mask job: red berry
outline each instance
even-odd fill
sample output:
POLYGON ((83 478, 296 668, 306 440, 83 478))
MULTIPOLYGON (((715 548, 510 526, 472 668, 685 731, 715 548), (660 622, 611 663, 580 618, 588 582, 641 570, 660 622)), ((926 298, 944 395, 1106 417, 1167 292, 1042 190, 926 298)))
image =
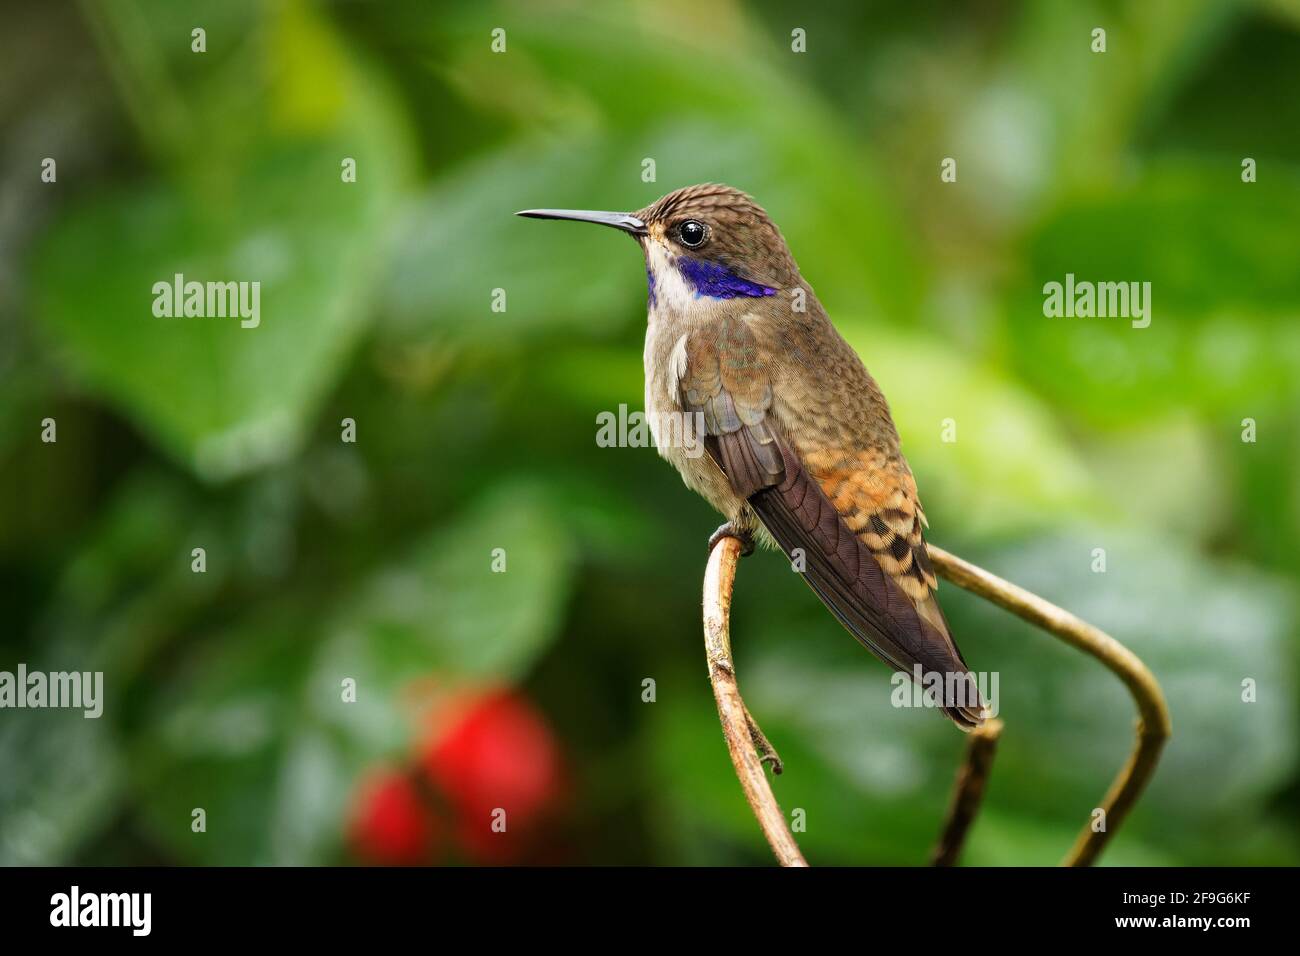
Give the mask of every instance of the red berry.
POLYGON ((494 690, 460 699, 443 710, 422 759, 431 780, 457 811, 459 840, 471 857, 503 863, 516 855, 523 840, 555 805, 562 787, 559 751, 548 725, 526 699, 508 690, 494 690), (504 810, 505 833, 492 827, 502 816, 504 810))
POLYGON ((350 828, 350 842, 357 855, 367 862, 385 865, 413 865, 428 862, 433 849, 436 821, 415 784, 405 774, 386 770, 374 774, 362 785, 350 828))

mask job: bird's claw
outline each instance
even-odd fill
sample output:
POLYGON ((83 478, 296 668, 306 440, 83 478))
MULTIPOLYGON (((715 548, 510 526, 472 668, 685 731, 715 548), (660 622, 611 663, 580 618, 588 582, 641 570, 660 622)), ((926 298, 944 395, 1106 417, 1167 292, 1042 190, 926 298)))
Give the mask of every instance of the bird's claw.
POLYGON ((755 547, 752 533, 737 529, 732 521, 728 521, 719 527, 710 537, 708 543, 708 551, 711 552, 720 540, 726 537, 732 537, 739 541, 742 547, 740 557, 750 556, 754 551, 755 547))

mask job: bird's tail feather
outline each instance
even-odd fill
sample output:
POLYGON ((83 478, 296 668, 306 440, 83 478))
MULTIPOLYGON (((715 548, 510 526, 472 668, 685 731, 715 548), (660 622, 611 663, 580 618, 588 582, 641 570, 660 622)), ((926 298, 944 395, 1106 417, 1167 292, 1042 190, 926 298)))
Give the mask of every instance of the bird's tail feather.
POLYGON ((781 482, 751 495, 748 502, 773 538, 792 559, 802 552, 805 580, 837 619, 865 646, 884 662, 915 680, 915 669, 919 666, 927 684, 935 674, 942 680, 941 710, 960 728, 967 731, 983 723, 985 707, 972 675, 944 626, 938 626, 922 612, 881 567, 866 545, 849 530, 827 496, 789 449, 784 447, 785 473, 781 482))

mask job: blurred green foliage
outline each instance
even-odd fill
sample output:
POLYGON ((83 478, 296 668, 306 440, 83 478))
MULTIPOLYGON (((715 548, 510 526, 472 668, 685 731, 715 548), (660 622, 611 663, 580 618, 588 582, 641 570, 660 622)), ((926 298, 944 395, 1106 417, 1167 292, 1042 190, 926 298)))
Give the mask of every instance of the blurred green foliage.
MULTIPOLYGON (((343 863, 343 816, 363 769, 409 752, 421 683, 518 682, 550 717, 575 769, 572 859, 591 862, 764 863, 767 853, 729 768, 703 666, 698 605, 705 539, 718 520, 650 450, 596 447, 596 414, 640 403, 644 277, 633 245, 604 231, 515 219, 529 205, 632 209, 689 182, 724 181, 752 192, 780 224, 807 278, 889 395, 937 541, 1110 630, 1148 662, 1168 693, 1176 733, 1150 791, 1105 858, 1112 864, 1294 864, 1300 857, 1296 730, 1300 316, 1300 6, 1293 2, 1003 2, 975 5, 830 4, 795 13, 778 3, 286 3, 122 1, 6 9, 0 59, 4 178, 0 223, 0 555, 5 577, 0 668, 104 670, 108 701, 98 722, 68 711, 0 711, 0 863, 343 863), (149 289, 174 275, 262 281, 262 326, 244 331, 234 319, 155 319, 149 289), (1043 318, 1041 286, 1065 276, 1152 282, 1153 324, 1043 318), (358 703, 339 704, 340 677, 358 680, 358 703), (939 183, 943 156, 958 157, 958 182, 939 183), (44 156, 58 157, 57 185, 37 178, 44 156), (58 420, 58 444, 38 441, 44 417, 58 420), (191 833, 191 808, 206 808, 208 834, 191 833), (206 548, 208 572, 190 573, 191 548, 206 548), (1108 30, 1107 53, 1089 51, 1094 26, 1108 30), (1258 161, 1258 183, 1241 183, 1244 156, 1258 161), (190 52, 193 27, 207 29, 207 53, 190 52), (339 442, 341 419, 357 422, 356 444, 339 442), (790 51, 793 28, 807 30, 807 53, 790 51), (342 158, 356 159, 357 182, 340 181, 342 158), (1241 441, 1242 419, 1258 422, 1258 442, 1241 441), (489 570, 496 547, 509 555, 506 574, 489 570), (507 290, 507 311, 490 311, 492 289, 507 290), (642 158, 655 159, 658 182, 641 181, 642 158), (1093 573, 1093 548, 1106 548, 1107 573, 1093 573), (507 52, 491 52, 494 27, 506 29, 507 52)), ((937 833, 963 740, 939 717, 889 707, 888 673, 848 638, 783 562, 768 553, 742 565, 733 630, 746 699, 787 761, 777 799, 808 814, 802 844, 814 863, 920 864, 937 833)), ((949 585, 944 607, 973 667, 999 673, 1005 735, 967 863, 1044 865, 1060 858, 1131 746, 1132 707, 1106 671, 949 585)))

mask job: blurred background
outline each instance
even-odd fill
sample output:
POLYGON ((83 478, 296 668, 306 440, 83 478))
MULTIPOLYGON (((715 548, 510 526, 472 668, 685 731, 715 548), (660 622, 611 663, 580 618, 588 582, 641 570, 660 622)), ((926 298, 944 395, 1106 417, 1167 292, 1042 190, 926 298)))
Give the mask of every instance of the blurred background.
MULTIPOLYGON (((1296 717, 1300 424, 1300 4, 1295 2, 847 3, 797 11, 773 2, 346 3, 4 2, 0 40, 0 669, 104 671, 105 712, 0 710, 0 864, 530 863, 765 864, 771 860, 732 774, 705 672, 698 608, 707 537, 720 521, 649 448, 598 448, 597 414, 641 406, 645 276, 635 245, 610 231, 514 218, 534 206, 634 209, 683 184, 720 180, 750 191, 778 221, 807 279, 888 394, 932 524, 930 539, 1096 622, 1145 658, 1168 694, 1175 732, 1150 791, 1104 857, 1108 864, 1293 864, 1300 860, 1296 717), (189 279, 261 281, 261 321, 154 318, 151 287, 180 271, 189 279), (1151 282, 1153 322, 1043 318, 1043 283, 1078 278, 1151 282), (483 819, 505 806, 509 839, 485 840, 483 819), (940 183, 942 158, 957 158, 957 182, 940 183), (41 442, 43 419, 57 421, 57 443, 41 442)), ((936 838, 965 739, 936 714, 891 708, 888 671, 845 634, 783 560, 769 552, 741 565, 733 628, 741 688, 788 769, 774 785, 783 809, 806 812, 801 844, 813 864, 922 864, 936 838)), ((964 857, 968 864, 1052 864, 1060 859, 1131 748, 1134 710, 1123 688, 1097 665, 950 585, 940 587, 946 613, 973 668, 998 672, 1004 732, 986 803, 964 857)))

